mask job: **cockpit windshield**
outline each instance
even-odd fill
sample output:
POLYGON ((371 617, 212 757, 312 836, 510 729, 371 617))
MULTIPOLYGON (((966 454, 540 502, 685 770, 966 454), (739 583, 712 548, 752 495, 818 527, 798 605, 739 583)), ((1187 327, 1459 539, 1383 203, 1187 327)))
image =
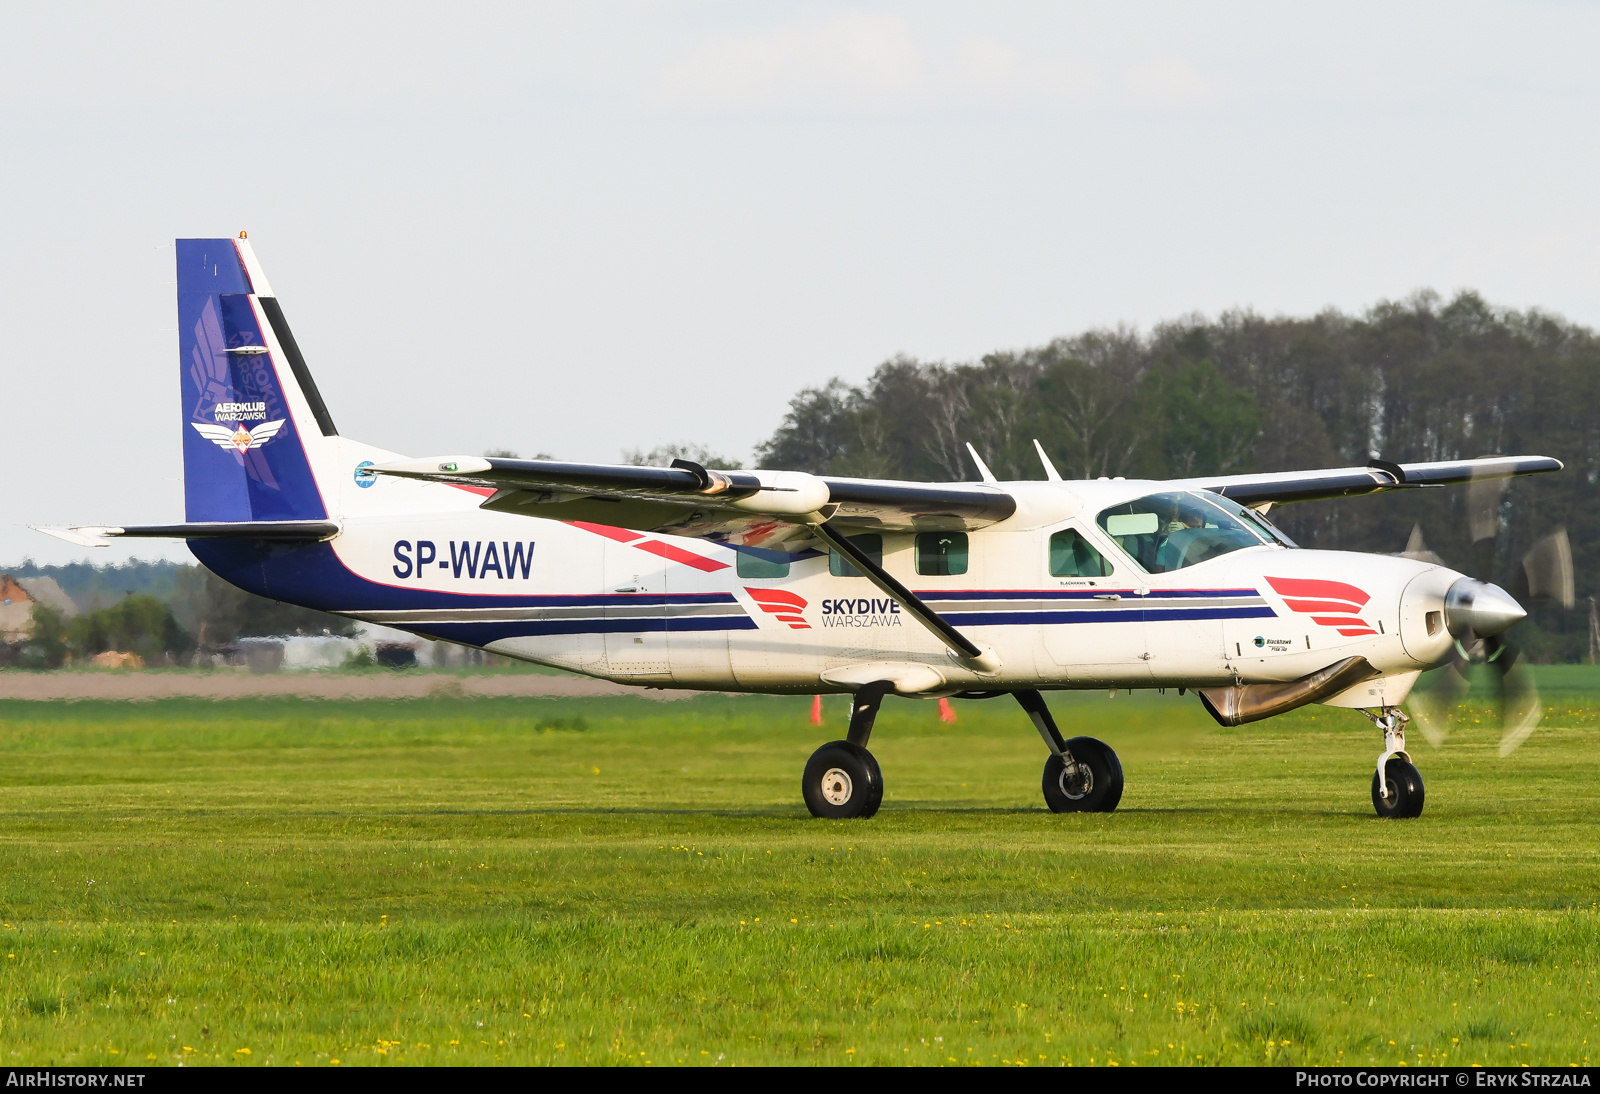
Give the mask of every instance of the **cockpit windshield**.
POLYGON ((1156 494, 1106 509, 1098 515, 1098 524, 1135 561, 1149 573, 1164 573, 1183 569, 1240 549, 1274 543, 1285 547, 1294 545, 1266 521, 1224 497, 1182 492, 1156 494))

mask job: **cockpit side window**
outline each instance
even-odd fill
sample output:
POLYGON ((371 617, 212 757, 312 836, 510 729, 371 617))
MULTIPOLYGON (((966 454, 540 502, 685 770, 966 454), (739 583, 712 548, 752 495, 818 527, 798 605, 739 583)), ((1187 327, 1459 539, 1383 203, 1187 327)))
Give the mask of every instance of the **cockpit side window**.
POLYGON ((1049 541, 1049 571, 1052 576, 1098 577, 1111 575, 1113 571, 1111 564, 1075 529, 1066 528, 1052 534, 1049 541))
POLYGON ((1299 546, 1262 513, 1243 506, 1224 496, 1207 493, 1202 497, 1206 502, 1224 509, 1282 546, 1295 548, 1299 546))
POLYGON ((1143 569, 1153 574, 1177 571, 1240 549, 1278 541, 1262 524, 1235 515, 1230 509, 1238 507, 1231 502, 1181 492, 1152 495, 1102 511, 1097 518, 1101 528, 1143 569))

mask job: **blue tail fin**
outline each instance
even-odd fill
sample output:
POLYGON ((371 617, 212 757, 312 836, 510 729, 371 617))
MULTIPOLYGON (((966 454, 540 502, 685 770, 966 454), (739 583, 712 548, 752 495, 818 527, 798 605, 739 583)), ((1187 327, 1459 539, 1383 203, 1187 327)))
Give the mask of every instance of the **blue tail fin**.
POLYGON ((186 517, 190 521, 249 521, 327 519, 329 511, 314 470, 326 439, 337 434, 272 293, 243 233, 239 239, 178 239, 176 249, 186 517))

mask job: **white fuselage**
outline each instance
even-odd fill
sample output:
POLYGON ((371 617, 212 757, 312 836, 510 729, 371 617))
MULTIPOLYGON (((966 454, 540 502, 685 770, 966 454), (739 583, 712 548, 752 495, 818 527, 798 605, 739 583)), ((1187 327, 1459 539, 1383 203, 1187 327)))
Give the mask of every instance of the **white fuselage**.
POLYGON ((1332 701, 1356 707, 1398 702, 1418 672, 1446 659, 1452 641, 1440 621, 1444 592, 1460 574, 1406 558, 1261 545, 1165 574, 1146 574, 1095 522, 1100 509, 1174 486, 1143 481, 1009 482, 1002 485, 1019 503, 1011 519, 969 533, 968 570, 956 576, 918 575, 911 533, 883 535, 883 568, 998 659, 998 674, 984 674, 963 662, 864 577, 832 575, 825 552, 793 562, 785 577, 740 577, 736 550, 703 540, 483 511, 480 494, 443 484, 382 480, 368 488, 345 487, 343 531, 329 545, 341 565, 370 589, 397 589, 395 607, 346 610, 353 616, 615 681, 646 686, 769 692, 845 691, 873 673, 921 682, 901 689, 930 693, 1013 688, 1200 687, 1297 679, 1349 656, 1365 657, 1385 678, 1332 701), (1109 577, 1057 577, 1048 571, 1049 538, 1070 526, 1113 564, 1109 577))

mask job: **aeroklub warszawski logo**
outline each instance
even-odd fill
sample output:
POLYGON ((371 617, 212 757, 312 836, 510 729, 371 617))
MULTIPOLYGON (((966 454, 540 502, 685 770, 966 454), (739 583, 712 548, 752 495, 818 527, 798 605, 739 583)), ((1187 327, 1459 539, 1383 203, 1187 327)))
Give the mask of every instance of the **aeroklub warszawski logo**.
POLYGON ((275 436, 285 423, 284 419, 264 422, 266 403, 259 402, 223 402, 215 405, 213 415, 218 423, 232 422, 232 425, 191 422, 192 426, 204 437, 223 448, 232 448, 241 453, 260 447, 275 436), (247 428, 244 423, 251 420, 258 421, 257 425, 247 428))

